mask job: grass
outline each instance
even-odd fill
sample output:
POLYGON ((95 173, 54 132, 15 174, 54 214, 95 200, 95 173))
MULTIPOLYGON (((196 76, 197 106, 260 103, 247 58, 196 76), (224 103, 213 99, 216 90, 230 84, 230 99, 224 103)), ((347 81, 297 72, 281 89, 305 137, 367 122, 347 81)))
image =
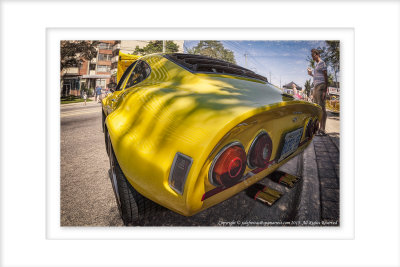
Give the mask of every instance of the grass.
MULTIPOLYGON (((61 104, 77 103, 84 102, 84 99, 77 96, 67 96, 65 97, 61 97, 61 104)), ((93 101, 91 99, 87 98, 87 102, 93 101)))

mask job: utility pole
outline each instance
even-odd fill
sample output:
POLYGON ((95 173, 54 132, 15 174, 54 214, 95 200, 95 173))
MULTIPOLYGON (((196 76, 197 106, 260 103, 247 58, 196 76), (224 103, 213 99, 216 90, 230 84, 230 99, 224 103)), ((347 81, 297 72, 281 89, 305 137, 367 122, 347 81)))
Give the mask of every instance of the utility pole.
POLYGON ((246 53, 244 54, 245 60, 245 66, 247 69, 247 54, 246 53))
POLYGON ((280 78, 280 88, 282 88, 281 85, 281 75, 280 78))
POLYGON ((167 41, 163 40, 163 51, 161 52, 165 53, 166 51, 166 42, 167 41))
POLYGON ((269 76, 270 76, 269 82, 272 83, 271 78, 271 72, 269 72, 269 76))

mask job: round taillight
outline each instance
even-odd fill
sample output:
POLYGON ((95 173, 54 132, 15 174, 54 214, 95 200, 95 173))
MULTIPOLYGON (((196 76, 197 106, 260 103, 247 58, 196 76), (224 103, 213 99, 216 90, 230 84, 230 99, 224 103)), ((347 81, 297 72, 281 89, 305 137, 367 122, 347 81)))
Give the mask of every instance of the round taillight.
POLYGON ((266 132, 262 132, 256 136, 251 145, 249 150, 247 163, 249 167, 253 169, 256 168, 262 168, 266 167, 270 159, 272 151, 272 141, 268 134, 266 132))
POLYGON ((245 170, 246 166, 246 154, 242 145, 238 142, 234 142, 223 148, 216 156, 210 168, 209 179, 211 183, 216 186, 224 185, 226 186, 230 186, 234 184, 240 180, 245 170))

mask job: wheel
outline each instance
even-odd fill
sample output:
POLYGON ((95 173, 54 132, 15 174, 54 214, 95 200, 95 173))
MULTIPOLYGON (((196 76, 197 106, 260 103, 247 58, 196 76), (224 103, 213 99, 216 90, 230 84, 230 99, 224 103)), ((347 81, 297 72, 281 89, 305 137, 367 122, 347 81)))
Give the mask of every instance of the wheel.
POLYGON ((108 131, 106 129, 105 125, 105 121, 106 117, 103 111, 102 112, 102 127, 104 135, 105 144, 107 155, 110 156, 109 150, 108 137, 108 131))
POLYGON ((105 128, 104 126, 106 117, 104 112, 102 109, 101 113, 102 111, 102 130, 104 134, 105 128))
POLYGON ((125 225, 138 225, 144 218, 152 213, 156 210, 157 205, 153 202, 146 198, 136 191, 128 181, 122 171, 115 156, 110 139, 107 129, 106 128, 107 134, 108 145, 110 168, 110 177, 118 208, 120 214, 123 221, 125 225))

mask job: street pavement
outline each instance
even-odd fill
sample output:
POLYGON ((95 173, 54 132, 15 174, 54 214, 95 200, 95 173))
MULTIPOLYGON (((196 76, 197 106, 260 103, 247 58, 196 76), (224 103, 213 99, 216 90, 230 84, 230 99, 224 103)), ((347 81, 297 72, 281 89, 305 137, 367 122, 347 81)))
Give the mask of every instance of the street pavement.
MULTIPOLYGON (((295 187, 290 189, 267 178, 259 182, 284 194, 271 208, 249 197, 244 191, 217 205, 190 217, 185 217, 161 207, 151 216, 140 222, 144 226, 297 226, 319 226, 324 225, 335 226, 339 225, 339 184, 340 170, 339 166, 340 150, 340 120, 338 115, 328 112, 327 128, 328 136, 316 136, 313 141, 302 154, 297 156, 280 168, 284 171, 302 177, 295 187)), ((101 124, 101 104, 89 101, 85 107, 83 103, 62 105, 61 112, 61 226, 123 226, 120 218, 108 174, 109 168, 108 158, 105 150, 104 139, 101 124)))
POLYGON ((123 225, 119 215, 114 196, 108 175, 109 166, 108 159, 105 148, 101 124, 101 105, 94 102, 88 102, 86 107, 83 103, 75 104, 67 104, 61 106, 61 132, 60 136, 61 142, 61 226, 112 226, 123 225))

